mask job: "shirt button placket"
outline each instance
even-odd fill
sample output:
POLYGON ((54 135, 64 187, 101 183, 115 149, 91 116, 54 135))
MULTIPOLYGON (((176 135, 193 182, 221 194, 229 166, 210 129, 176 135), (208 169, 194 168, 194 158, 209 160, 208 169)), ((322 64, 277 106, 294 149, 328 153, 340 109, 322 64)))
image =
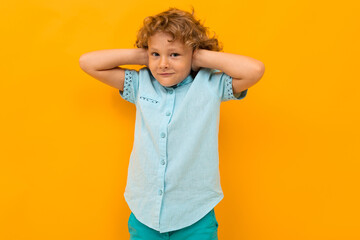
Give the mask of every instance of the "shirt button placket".
MULTIPOLYGON (((159 178, 158 197, 158 205, 159 217, 160 215, 160 211, 161 207, 162 199, 165 193, 165 188, 164 190, 165 182, 165 174, 167 159, 167 148, 168 130, 168 126, 174 106, 175 94, 174 90, 171 88, 167 88, 167 94, 166 98, 165 107, 166 111, 163 118, 160 123, 160 157, 159 174, 160 174, 159 178)), ((159 218, 159 227, 160 225, 160 216, 159 218)))

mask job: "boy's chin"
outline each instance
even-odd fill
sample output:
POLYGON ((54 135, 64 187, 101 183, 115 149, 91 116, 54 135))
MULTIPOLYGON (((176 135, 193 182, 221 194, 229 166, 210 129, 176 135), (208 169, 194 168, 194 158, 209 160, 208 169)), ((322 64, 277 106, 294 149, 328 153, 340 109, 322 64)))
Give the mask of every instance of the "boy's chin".
POLYGON ((178 84, 168 84, 162 83, 159 81, 158 81, 163 87, 172 88, 170 87, 174 87, 178 84))
POLYGON ((174 81, 176 82, 172 81, 165 81, 168 79, 163 80, 165 79, 156 79, 162 86, 167 87, 173 87, 177 85, 177 84, 181 82, 181 81, 178 82, 174 81))

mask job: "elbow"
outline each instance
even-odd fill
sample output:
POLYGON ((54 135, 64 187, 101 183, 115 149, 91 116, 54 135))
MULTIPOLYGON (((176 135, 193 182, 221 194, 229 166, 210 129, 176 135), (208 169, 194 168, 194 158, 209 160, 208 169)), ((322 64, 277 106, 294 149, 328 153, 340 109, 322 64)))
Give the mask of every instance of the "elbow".
POLYGON ((258 81, 263 77, 265 70, 265 65, 261 62, 259 60, 259 63, 256 70, 257 76, 257 81, 258 81))
POLYGON ((86 54, 84 54, 80 56, 79 60, 79 64, 80 68, 84 70, 84 69, 88 68, 88 64, 89 65, 87 61, 86 60, 86 54))
POLYGON ((253 83, 254 84, 258 82, 263 76, 265 69, 265 67, 263 63, 259 61, 258 62, 256 65, 254 65, 253 71, 252 69, 251 74, 248 79, 252 79, 251 80, 253 83))

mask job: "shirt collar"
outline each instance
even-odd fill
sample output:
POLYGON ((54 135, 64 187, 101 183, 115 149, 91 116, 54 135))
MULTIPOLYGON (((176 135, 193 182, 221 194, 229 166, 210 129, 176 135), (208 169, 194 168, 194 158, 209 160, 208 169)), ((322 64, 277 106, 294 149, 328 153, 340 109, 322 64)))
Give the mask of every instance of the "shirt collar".
POLYGON ((187 84, 193 81, 193 77, 189 74, 184 80, 179 83, 175 85, 171 86, 171 88, 175 88, 180 86, 183 85, 187 84))
MULTIPOLYGON (((193 76, 192 78, 191 72, 184 80, 177 84, 169 87, 164 87, 167 88, 175 88, 180 86, 183 85, 187 84, 193 81, 193 76)), ((150 71, 149 69, 150 74, 153 79, 155 79, 151 72, 150 71)))

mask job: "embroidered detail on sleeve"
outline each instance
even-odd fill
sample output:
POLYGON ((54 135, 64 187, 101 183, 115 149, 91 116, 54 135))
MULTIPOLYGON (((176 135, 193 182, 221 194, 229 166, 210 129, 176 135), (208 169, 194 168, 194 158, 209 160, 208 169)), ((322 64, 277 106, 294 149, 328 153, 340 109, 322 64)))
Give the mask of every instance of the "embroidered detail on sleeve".
POLYGON ((224 75, 225 79, 225 93, 224 100, 226 101, 231 99, 235 99, 234 94, 233 96, 232 81, 232 77, 227 75, 224 75))
POLYGON ((133 84, 133 77, 131 71, 127 70, 125 70, 125 74, 124 87, 122 94, 122 97, 126 100, 132 103, 134 103, 134 99, 133 84))
POLYGON ((244 98, 246 96, 248 88, 240 93, 236 94, 236 97, 233 93, 232 81, 233 81, 231 76, 225 75, 225 94, 224 99, 225 101, 232 100, 240 100, 244 98))

